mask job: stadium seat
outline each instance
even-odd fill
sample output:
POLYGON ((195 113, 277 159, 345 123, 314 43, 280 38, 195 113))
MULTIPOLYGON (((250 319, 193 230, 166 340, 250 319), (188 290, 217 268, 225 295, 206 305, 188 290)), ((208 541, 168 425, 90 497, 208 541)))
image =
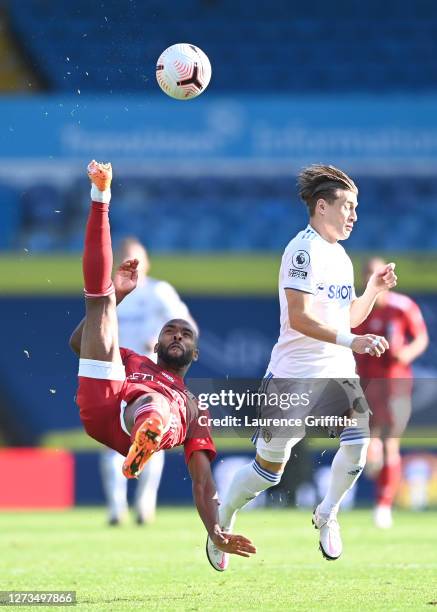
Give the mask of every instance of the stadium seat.
POLYGON ((335 8, 337 17, 332 20, 332 7, 322 0, 317 0, 309 5, 276 0, 274 13, 269 0, 259 0, 256 4, 232 0, 209 2, 202 0, 188 0, 181 3, 128 3, 123 13, 123 21, 119 19, 120 4, 115 0, 107 0, 104 5, 105 21, 101 15, 101 6, 80 0, 70 4, 32 0, 8 3, 12 27, 30 56, 39 59, 39 69, 53 89, 67 92, 83 89, 87 91, 144 91, 143 61, 148 58, 153 65, 160 52, 175 40, 193 40, 214 58, 214 91, 243 91, 335 92, 341 80, 342 91, 424 91, 437 88, 437 76, 432 59, 437 55, 437 6, 425 0, 413 3, 403 0, 390 2, 337 0, 335 8))
MULTIPOLYGON (((117 202, 111 213, 114 241, 134 231, 154 251, 186 250, 191 251, 246 251, 255 249, 281 251, 292 235, 308 222, 305 207, 295 196, 295 177, 206 177, 198 178, 122 177, 114 184, 113 195, 117 202)), ((356 177, 360 188, 359 222, 348 243, 351 249, 370 250, 404 250, 437 249, 437 224, 434 211, 437 200, 437 179, 433 177, 366 177, 356 177)), ((53 250, 77 251, 82 249, 84 228, 89 205, 89 188, 82 180, 62 187, 43 184, 31 185, 21 196, 9 185, 0 185, 0 190, 5 216, 0 235, 0 248, 4 250, 16 247, 23 247, 42 252, 53 250)))

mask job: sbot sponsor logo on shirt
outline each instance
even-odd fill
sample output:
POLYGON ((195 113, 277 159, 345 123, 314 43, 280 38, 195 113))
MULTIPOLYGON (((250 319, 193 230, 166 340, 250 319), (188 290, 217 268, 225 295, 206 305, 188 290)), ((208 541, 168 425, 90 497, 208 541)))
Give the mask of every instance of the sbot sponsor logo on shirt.
POLYGON ((307 272, 305 271, 293 269, 289 269, 288 276, 292 278, 298 278, 303 279, 303 280, 307 278, 307 272))
POLYGON ((338 299, 347 300, 351 301, 352 297, 352 285, 336 285, 332 284, 327 288, 328 294, 328 299, 338 299))
POLYGON ((292 261, 294 267, 300 269, 304 268, 308 266, 310 262, 310 256, 307 251, 303 250, 298 250, 293 254, 292 261))

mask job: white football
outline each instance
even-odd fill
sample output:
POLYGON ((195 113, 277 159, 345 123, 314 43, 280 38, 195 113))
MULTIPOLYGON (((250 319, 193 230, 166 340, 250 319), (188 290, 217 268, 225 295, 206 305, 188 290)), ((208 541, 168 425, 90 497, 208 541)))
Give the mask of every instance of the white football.
POLYGON ((206 54, 199 48, 194 45, 186 43, 179 43, 168 47, 160 56, 157 62, 156 71, 156 75, 157 81, 162 90, 169 96, 176 99, 185 100, 191 99, 198 96, 205 90, 209 83, 211 78, 211 64, 206 54))

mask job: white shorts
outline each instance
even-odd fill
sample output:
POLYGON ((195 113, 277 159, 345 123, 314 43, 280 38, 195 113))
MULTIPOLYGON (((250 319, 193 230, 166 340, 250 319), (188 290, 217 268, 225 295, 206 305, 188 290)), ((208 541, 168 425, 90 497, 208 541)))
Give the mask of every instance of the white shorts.
POLYGON ((328 430, 332 438, 341 430, 340 439, 342 445, 350 445, 369 440, 369 408, 358 379, 276 379, 269 372, 261 385, 260 393, 265 394, 265 400, 259 412, 259 426, 252 440, 256 446, 257 453, 265 460, 277 463, 286 463, 290 457, 292 448, 307 435, 309 428, 315 437, 320 436, 320 428, 328 430), (313 423, 323 423, 316 428, 313 423), (351 421, 345 420, 346 414, 351 421))

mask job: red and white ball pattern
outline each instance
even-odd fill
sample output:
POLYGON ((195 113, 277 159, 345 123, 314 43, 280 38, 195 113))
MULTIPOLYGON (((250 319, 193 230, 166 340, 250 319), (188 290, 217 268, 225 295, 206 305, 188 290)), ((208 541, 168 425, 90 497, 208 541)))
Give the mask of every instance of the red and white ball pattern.
POLYGON ((205 90, 209 83, 211 78, 211 65, 207 56, 202 50, 194 45, 186 43, 180 43, 168 47, 160 56, 157 62, 156 71, 156 75, 157 81, 162 90, 168 95, 176 99, 185 100, 191 99, 198 96, 205 90))

